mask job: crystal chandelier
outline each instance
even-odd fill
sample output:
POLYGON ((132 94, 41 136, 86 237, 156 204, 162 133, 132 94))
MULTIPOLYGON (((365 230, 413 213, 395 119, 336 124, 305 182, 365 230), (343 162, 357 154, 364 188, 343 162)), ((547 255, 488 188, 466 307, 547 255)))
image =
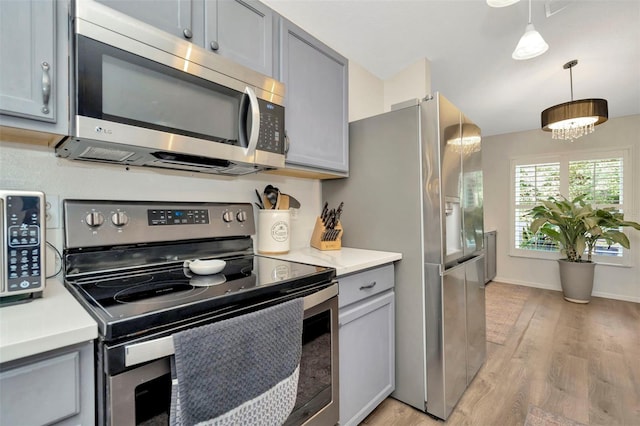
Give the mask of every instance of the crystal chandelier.
POLYGON ((556 139, 572 141, 582 136, 594 132, 595 126, 605 122, 608 118, 608 105, 606 99, 591 99, 573 100, 572 68, 579 62, 573 59, 562 67, 570 70, 571 101, 550 107, 541 112, 541 126, 543 131, 552 131, 552 139, 556 139))

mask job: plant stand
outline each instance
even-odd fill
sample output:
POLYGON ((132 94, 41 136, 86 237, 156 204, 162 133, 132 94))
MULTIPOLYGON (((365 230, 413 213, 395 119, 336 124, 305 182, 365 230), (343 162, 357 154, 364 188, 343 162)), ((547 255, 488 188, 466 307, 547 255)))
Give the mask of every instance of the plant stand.
POLYGON ((559 259, 558 261, 560 272, 560 277, 561 285, 564 295, 565 300, 575 303, 589 303, 593 289, 595 262, 570 262, 565 259, 559 259))

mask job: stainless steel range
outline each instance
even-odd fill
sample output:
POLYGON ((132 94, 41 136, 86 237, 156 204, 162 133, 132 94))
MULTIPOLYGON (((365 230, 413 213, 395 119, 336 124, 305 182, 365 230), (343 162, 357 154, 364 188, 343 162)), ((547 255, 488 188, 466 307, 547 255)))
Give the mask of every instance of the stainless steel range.
POLYGON ((252 312, 295 298, 304 298, 303 342, 298 393, 295 407, 286 424, 326 425, 338 423, 338 291, 334 269, 253 255, 254 216, 251 204, 66 200, 63 204, 65 229, 65 285, 96 320, 99 327, 99 338, 96 343, 97 423, 103 425, 167 424, 171 389, 170 360, 173 353, 173 335, 183 330, 252 312), (194 259, 216 259, 224 261, 224 268, 216 274, 196 275, 186 265, 194 259))

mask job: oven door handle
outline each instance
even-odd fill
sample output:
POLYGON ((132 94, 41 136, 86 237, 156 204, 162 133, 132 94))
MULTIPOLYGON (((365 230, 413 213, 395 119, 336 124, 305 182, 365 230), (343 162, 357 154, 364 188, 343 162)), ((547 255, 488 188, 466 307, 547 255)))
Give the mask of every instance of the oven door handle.
MULTIPOLYGON (((129 367, 150 361, 173 355, 175 351, 172 335, 164 337, 134 344, 125 345, 125 366, 129 367)), ((305 311, 321 304, 338 295, 338 284, 334 283, 333 285, 303 298, 303 305, 305 311)))

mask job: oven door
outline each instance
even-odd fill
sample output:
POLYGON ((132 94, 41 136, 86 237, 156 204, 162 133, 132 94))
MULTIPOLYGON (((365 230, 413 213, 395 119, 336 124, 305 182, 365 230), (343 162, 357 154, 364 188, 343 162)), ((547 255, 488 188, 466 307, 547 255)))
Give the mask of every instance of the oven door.
MULTIPOLYGON (((303 341, 297 399, 292 413, 285 424, 290 425, 324 426, 337 424, 339 420, 338 345, 338 284, 334 284, 329 287, 304 297, 303 341)), ((105 387, 98 393, 104 395, 106 401, 98 406, 107 412, 99 412, 99 423, 116 426, 143 425, 168 425, 171 389, 170 356, 172 349, 171 336, 126 346, 127 357, 132 354, 126 364, 135 364, 144 359, 148 360, 153 352, 157 352, 158 358, 149 362, 143 363, 120 374, 103 378, 105 387)))

